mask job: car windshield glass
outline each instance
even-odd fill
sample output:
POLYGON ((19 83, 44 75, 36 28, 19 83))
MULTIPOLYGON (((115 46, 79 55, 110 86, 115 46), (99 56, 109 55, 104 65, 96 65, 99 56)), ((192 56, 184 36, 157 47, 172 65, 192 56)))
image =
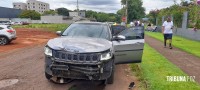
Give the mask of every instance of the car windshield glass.
POLYGON ((101 38, 109 40, 109 34, 108 30, 109 31, 106 25, 96 24, 73 24, 71 25, 66 29, 62 35, 63 36, 79 37, 90 37, 97 38, 101 38))

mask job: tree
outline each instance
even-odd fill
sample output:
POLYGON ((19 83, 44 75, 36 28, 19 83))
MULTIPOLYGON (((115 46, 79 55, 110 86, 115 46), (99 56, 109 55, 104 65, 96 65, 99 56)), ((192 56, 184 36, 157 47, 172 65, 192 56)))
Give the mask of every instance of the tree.
POLYGON ((117 11, 117 15, 122 16, 120 17, 125 16, 125 8, 123 8, 117 11))
POLYGON ((45 15, 53 15, 57 14, 57 12, 53 10, 49 10, 51 11, 46 11, 42 14, 45 15))
POLYGON ((121 0, 122 5, 126 5, 126 0, 121 0))
POLYGON ((152 12, 151 10, 147 16, 154 25, 156 24, 156 18, 158 17, 159 11, 160 10, 152 10, 152 12))
POLYGON ((65 8, 60 8, 56 9, 56 10, 59 15, 68 16, 69 16, 69 12, 71 11, 65 8))
POLYGON ((190 3, 187 1, 182 1, 181 4, 183 6, 189 6, 190 3))
MULTIPOLYGON (((144 17, 145 15, 145 9, 146 8, 142 7, 143 3, 142 0, 128 0, 127 3, 128 1, 127 5, 128 3, 128 22, 129 22, 136 19, 140 19, 144 17)), ((126 0, 121 0, 122 4, 122 5, 126 5, 126 0)))
POLYGON ((119 22, 120 20, 120 18, 117 14, 111 13, 98 12, 90 10, 89 10, 87 11, 86 12, 86 17, 89 18, 94 19, 94 17, 97 21, 102 22, 119 22))
POLYGON ((33 20, 39 20, 41 15, 41 14, 33 10, 26 10, 22 11, 22 13, 18 16, 21 18, 31 18, 33 20))
POLYGON ((98 13, 94 11, 90 10, 89 10, 87 11, 86 12, 86 17, 89 18, 97 18, 97 15, 98 13))

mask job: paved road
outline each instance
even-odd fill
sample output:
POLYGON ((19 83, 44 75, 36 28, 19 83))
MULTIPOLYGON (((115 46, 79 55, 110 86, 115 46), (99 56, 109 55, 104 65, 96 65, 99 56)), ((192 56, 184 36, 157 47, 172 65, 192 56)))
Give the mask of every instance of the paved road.
POLYGON ((93 82, 81 80, 76 80, 68 84, 56 84, 46 80, 44 76, 44 60, 43 49, 43 45, 40 45, 36 46, 22 49, 17 51, 11 52, 7 54, 0 55, 0 87, 2 87, 1 82, 2 80, 13 79, 17 79, 20 81, 19 82, 13 85, 1 88, 0 89, 1 90, 68 90, 73 87, 77 89, 72 89, 75 90, 128 90, 128 85, 129 87, 130 82, 134 81, 136 83, 136 87, 132 90, 138 90, 138 82, 136 78, 130 74, 130 68, 126 65, 122 65, 116 66, 115 79, 115 80, 114 84, 105 86, 104 85, 99 83, 100 82, 93 82))

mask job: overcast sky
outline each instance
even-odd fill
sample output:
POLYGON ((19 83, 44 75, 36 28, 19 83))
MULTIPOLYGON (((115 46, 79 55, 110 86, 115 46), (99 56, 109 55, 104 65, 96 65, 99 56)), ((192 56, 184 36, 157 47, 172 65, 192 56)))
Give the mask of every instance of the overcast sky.
MULTIPOLYGON (((122 7, 121 4, 120 0, 79 0, 79 5, 81 6, 79 6, 81 10, 94 10, 100 12, 115 13, 122 7)), ((143 0, 143 7, 145 7, 146 11, 147 14, 150 10, 165 8, 170 6, 174 4, 173 0, 143 0)), ((72 10, 76 9, 76 1, 78 0, 37 0, 40 1, 46 2, 50 4, 50 8, 53 9, 57 8, 64 7, 68 9, 72 10)), ((0 6, 5 7, 11 7, 12 9, 12 3, 15 2, 24 2, 25 4, 26 0, 0 0, 0 6)), ((181 0, 178 0, 178 4, 180 1, 181 0)))

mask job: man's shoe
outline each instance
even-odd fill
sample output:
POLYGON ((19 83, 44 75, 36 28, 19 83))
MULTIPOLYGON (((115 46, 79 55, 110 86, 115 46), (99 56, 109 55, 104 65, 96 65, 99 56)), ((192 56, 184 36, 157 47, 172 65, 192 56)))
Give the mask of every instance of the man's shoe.
POLYGON ((171 46, 170 49, 173 49, 171 46))

